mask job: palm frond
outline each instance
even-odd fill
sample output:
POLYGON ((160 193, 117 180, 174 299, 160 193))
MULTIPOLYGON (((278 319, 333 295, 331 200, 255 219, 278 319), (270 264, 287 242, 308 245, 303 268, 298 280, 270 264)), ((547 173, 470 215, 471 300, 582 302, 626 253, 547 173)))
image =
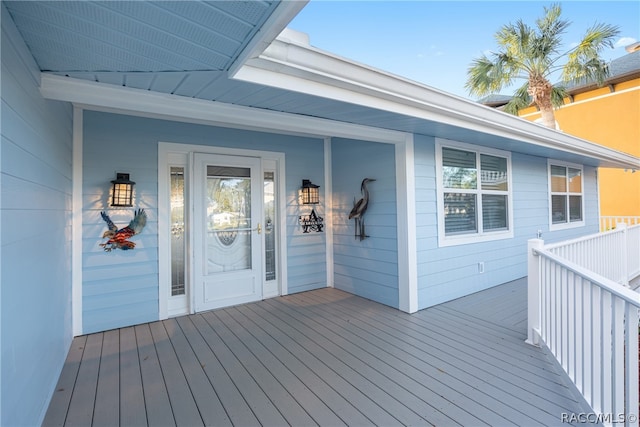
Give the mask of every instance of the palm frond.
POLYGON ((532 100, 528 92, 528 82, 517 89, 512 98, 504 107, 504 111, 508 113, 514 115, 518 115, 519 110, 529 107, 531 104, 532 100))
POLYGON ((571 51, 567 55, 568 60, 565 66, 561 77, 564 82, 577 81, 585 83, 592 82, 601 86, 608 75, 608 66, 599 56, 600 52, 606 47, 613 47, 614 39, 619 33, 618 27, 606 24, 596 24, 588 29, 580 43, 571 51))
POLYGON ((568 92, 564 86, 554 86, 552 89, 551 96, 551 100, 554 107, 557 108, 563 105, 564 105, 564 99, 568 96, 568 92))
POLYGON ((474 60, 468 71, 468 78, 465 87, 471 95, 482 96, 497 92, 504 86, 510 84, 511 79, 509 70, 505 69, 504 63, 505 59, 498 56, 496 61, 490 60, 486 55, 474 60))
POLYGON ((560 19, 561 13, 561 7, 559 4, 555 4, 548 8, 544 8, 545 13, 543 17, 538 19, 536 22, 541 38, 545 40, 546 44, 550 47, 557 47, 561 41, 560 37, 571 23, 569 21, 560 19))

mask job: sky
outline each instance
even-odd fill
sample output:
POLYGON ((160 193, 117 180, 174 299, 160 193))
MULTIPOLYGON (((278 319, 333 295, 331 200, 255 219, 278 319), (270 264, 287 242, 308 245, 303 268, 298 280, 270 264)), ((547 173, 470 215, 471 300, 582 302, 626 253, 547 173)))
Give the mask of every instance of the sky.
MULTIPOLYGON (((546 2, 519 0, 505 1, 431 1, 311 0, 287 27, 308 34, 312 46, 465 98, 472 98, 464 87, 468 69, 473 60, 485 53, 499 50, 493 35, 505 24, 515 23, 520 19, 531 27, 535 27, 535 20, 544 15, 544 8, 556 3, 561 5, 563 18, 571 23, 562 37, 565 49, 569 49, 582 38, 587 29, 598 22, 618 26, 621 31, 613 49, 607 49, 600 54, 606 61, 626 55, 624 47, 640 40, 640 0, 616 1, 572 1, 546 2)), ((514 86, 500 91, 505 95, 513 95, 514 86)), ((521 86, 525 81, 519 80, 515 86, 521 86)))

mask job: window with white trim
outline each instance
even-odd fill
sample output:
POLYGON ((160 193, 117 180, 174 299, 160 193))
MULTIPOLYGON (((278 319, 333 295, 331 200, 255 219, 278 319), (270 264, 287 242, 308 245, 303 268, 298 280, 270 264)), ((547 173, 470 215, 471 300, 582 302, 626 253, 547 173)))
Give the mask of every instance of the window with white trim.
POLYGON ((548 165, 549 174, 550 214, 550 228, 554 229, 584 225, 583 166, 549 160, 548 165))
POLYGON ((511 156, 509 152, 450 141, 439 141, 436 148, 437 165, 439 245, 444 246, 508 238, 513 236, 511 197, 511 156))

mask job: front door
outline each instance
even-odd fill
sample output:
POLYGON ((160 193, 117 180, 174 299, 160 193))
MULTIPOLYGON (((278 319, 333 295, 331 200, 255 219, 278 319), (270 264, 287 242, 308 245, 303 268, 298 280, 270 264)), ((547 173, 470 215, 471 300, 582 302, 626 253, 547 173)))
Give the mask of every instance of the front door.
POLYGON ((249 302, 262 299, 262 209, 262 193, 263 181, 260 158, 252 157, 206 154, 195 153, 194 158, 194 237, 194 287, 193 302, 195 311, 200 311, 249 302))

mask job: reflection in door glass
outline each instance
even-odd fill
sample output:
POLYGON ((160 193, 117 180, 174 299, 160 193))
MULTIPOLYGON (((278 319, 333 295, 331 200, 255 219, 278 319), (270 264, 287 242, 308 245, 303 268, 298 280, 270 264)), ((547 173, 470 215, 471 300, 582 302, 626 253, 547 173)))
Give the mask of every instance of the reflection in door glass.
POLYGON ((265 172, 264 177, 264 211, 265 217, 264 221, 265 227, 265 258, 266 274, 265 281, 276 280, 275 237, 276 233, 274 220, 275 216, 275 197, 274 174, 273 172, 265 172))
POLYGON ((170 167, 170 217, 171 225, 171 296, 185 295, 185 228, 184 216, 185 208, 184 179, 184 167, 170 167))
POLYGON ((206 249, 207 257, 207 269, 209 274, 247 269, 251 269, 251 181, 249 169, 225 167, 207 166, 207 200, 205 204, 207 223, 206 249))

